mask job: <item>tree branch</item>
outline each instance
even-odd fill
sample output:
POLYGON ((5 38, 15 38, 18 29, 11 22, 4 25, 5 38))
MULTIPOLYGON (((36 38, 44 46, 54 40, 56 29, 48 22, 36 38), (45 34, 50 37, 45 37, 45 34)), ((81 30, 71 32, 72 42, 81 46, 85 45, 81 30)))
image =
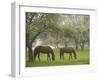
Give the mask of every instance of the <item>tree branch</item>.
POLYGON ((30 43, 30 46, 34 40, 43 32, 49 28, 47 27, 45 28, 41 31, 36 34, 32 39, 30 43))

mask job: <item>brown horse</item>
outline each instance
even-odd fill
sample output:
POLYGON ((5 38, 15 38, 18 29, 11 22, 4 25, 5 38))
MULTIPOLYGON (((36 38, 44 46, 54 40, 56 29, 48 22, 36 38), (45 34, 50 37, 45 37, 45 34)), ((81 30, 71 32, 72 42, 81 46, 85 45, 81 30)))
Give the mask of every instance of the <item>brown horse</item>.
POLYGON ((50 60, 50 55, 51 53, 52 57, 53 62, 55 60, 55 56, 53 51, 51 47, 49 46, 37 46, 36 48, 35 46, 34 53, 34 62, 36 58, 37 55, 38 57, 39 62, 40 60, 40 53, 43 54, 41 53, 46 54, 47 54, 47 60, 50 60))
POLYGON ((60 60, 62 57, 64 61, 64 53, 70 54, 69 55, 69 59, 72 59, 72 52, 73 54, 75 59, 77 59, 77 56, 75 50, 71 47, 67 47, 69 48, 60 48, 60 60))

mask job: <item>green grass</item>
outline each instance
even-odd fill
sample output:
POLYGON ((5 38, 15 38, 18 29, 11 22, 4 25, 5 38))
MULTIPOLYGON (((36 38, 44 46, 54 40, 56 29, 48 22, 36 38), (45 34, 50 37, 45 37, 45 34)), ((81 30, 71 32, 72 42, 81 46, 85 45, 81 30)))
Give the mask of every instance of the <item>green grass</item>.
MULTIPOLYGON (((39 66, 37 67, 46 66, 55 66, 68 65, 78 65, 89 64, 89 50, 87 49, 83 50, 85 51, 78 50, 80 51, 76 51, 77 55, 77 59, 75 61, 74 56, 72 60, 69 60, 69 55, 65 53, 64 56, 64 60, 60 60, 59 51, 59 49, 55 49, 54 51, 55 55, 55 61, 47 61, 47 55, 45 54, 41 54, 40 57, 41 61, 39 62, 37 58, 36 59, 35 63, 31 62, 28 62, 26 59, 26 67, 35 67, 39 66)), ((26 58, 27 58, 27 57, 26 56, 26 58)))

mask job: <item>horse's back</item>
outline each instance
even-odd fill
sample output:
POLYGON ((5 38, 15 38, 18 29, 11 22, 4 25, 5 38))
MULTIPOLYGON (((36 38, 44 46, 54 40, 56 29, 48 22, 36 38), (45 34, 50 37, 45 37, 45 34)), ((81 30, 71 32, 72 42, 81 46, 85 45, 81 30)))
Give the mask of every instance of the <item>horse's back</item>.
POLYGON ((37 52, 48 53, 52 51, 53 51, 51 47, 49 46, 37 46, 35 49, 37 52))
POLYGON ((68 48, 60 48, 60 51, 63 52, 69 52, 69 53, 74 51, 74 48, 70 47, 66 47, 68 48))

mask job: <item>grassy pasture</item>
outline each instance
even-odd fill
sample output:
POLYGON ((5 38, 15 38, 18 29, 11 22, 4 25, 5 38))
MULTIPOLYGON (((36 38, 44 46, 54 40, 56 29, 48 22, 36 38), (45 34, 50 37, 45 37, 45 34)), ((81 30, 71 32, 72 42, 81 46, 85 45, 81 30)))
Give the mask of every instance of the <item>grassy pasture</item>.
POLYGON ((28 58, 26 55, 26 67, 36 67, 49 66, 55 66, 68 65, 80 65, 89 64, 89 59, 90 61, 89 56, 89 51, 90 50, 86 49, 83 51, 80 50, 76 51, 77 55, 77 59, 75 61, 74 56, 72 60, 69 60, 69 54, 66 54, 65 52, 64 56, 64 60, 60 60, 60 56, 59 49, 54 49, 55 57, 55 61, 47 61, 47 55, 45 54, 40 54, 40 57, 41 61, 39 62, 37 57, 35 63, 31 62, 28 62, 27 59, 28 58))

